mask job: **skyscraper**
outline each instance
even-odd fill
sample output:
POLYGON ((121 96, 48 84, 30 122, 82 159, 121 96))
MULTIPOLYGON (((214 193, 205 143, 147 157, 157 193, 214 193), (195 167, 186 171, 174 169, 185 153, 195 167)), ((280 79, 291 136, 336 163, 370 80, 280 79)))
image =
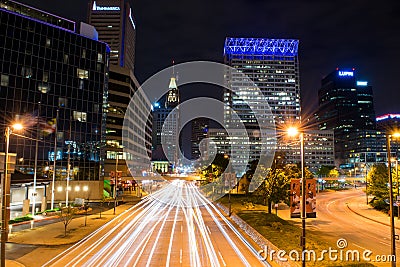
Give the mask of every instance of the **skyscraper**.
POLYGON ((357 80, 357 74, 354 68, 338 68, 326 76, 321 83, 321 87, 318 92, 319 101, 319 105, 317 113, 317 118, 320 130, 334 130, 335 136, 335 158, 337 165, 344 163, 349 157, 350 153, 360 152, 362 146, 358 145, 362 140, 350 140, 364 135, 356 133, 360 131, 371 130, 376 131, 375 112, 373 102, 373 97, 372 88, 367 81, 361 81, 357 80))
POLYGON ((208 131, 209 127, 209 119, 207 118, 197 118, 193 120, 192 119, 191 126, 192 129, 191 134, 191 156, 192 160, 200 158, 201 154, 200 153, 200 148, 199 146, 202 139, 207 138, 208 131))
MULTIPOLYGON (((229 66, 247 75, 251 80, 251 84, 245 84, 239 73, 228 67, 225 76, 225 81, 226 87, 223 98, 226 104, 224 108, 224 123, 226 127, 238 124, 232 115, 234 111, 246 128, 250 146, 250 161, 259 159, 262 146, 266 145, 261 143, 260 129, 270 128, 277 124, 294 123, 300 120, 300 88, 299 73, 298 50, 298 40, 288 39, 242 38, 226 38, 224 48, 224 62, 229 66), (266 121, 268 125, 257 123, 256 117, 254 111, 250 108, 249 103, 252 103, 253 109, 264 110, 268 109, 264 102, 267 101, 273 117, 266 121), (259 94, 260 90, 263 95, 262 98, 259 94), (257 85, 259 91, 253 86, 257 85)), ((238 137, 231 140, 232 147, 240 147, 248 141, 242 140, 238 137)), ((241 163, 234 160, 241 161, 242 153, 236 155, 232 155, 233 165, 241 163)))
POLYGON ((152 144, 153 148, 152 159, 159 161, 164 161, 168 159, 173 168, 179 163, 179 142, 180 114, 179 109, 180 97, 180 93, 176 83, 175 73, 170 79, 168 92, 157 103, 153 103, 153 123, 152 144))
POLYGON ((134 71, 135 53, 136 27, 130 0, 90 0, 88 4, 88 23, 96 28, 99 39, 107 43, 110 47, 110 63, 116 65, 123 67, 126 67, 134 71))
MULTIPOLYGON (((288 39, 239 38, 226 38, 224 49, 224 63, 240 71, 248 76, 259 88, 268 102, 275 120, 277 124, 293 122, 300 120, 300 86, 299 73, 298 50, 298 40, 288 39)), ((229 90, 224 90, 224 100, 228 106, 237 112, 242 122, 249 128, 255 128, 255 120, 253 112, 244 104, 241 96, 234 94, 229 90)), ((225 76, 226 83, 228 88, 238 88, 242 89, 241 81, 235 83, 235 77, 228 71, 225 76)), ((248 91, 246 95, 247 102, 253 102, 257 103, 257 96, 248 91)), ((224 119, 226 125, 231 120, 229 111, 226 110, 224 119)))
MULTIPOLYGON (((107 101, 107 97, 109 47, 104 43, 75 32, 75 23, 52 14, 14 2, 2 0, 0 7, 0 36, 3 41, 0 45, 0 68, 1 80, 0 99, 1 123, 2 127, 9 126, 12 121, 18 120, 26 127, 21 134, 27 138, 13 136, 10 143, 10 151, 16 153, 18 159, 14 178, 19 177, 32 182, 33 178, 50 180, 54 173, 57 186, 61 187, 62 192, 55 192, 55 198, 64 201, 66 197, 65 180, 70 181, 70 186, 90 186, 90 199, 100 199, 103 191, 102 173, 104 161, 105 117, 103 108, 107 101), (50 121, 52 126, 50 130, 43 133, 41 125, 48 127, 50 121)), ((71 189, 69 200, 83 196, 71 189)), ((33 198, 39 200, 43 193, 42 187, 33 198)), ((1 139, 0 143, 4 150, 4 139, 1 139)), ((27 190, 24 185, 20 190, 27 190)))
MULTIPOLYGON (((130 69, 113 65, 110 65, 108 92, 108 102, 106 106, 107 115, 106 134, 106 155, 104 167, 105 171, 105 177, 109 177, 111 173, 117 170, 120 172, 120 177, 122 181, 128 181, 136 177, 141 177, 143 172, 148 172, 150 169, 149 159, 151 155, 151 116, 148 118, 138 115, 140 108, 135 108, 134 103, 130 103, 131 99, 134 94, 138 95, 142 93, 138 88, 140 87, 138 82, 130 69), (127 140, 123 145, 123 129, 124 119, 127 120, 126 125, 131 125, 131 140, 127 140), (135 162, 128 168, 126 161, 130 160, 135 162), (126 114, 129 104, 131 109, 128 117, 126 114), (139 133, 139 128, 144 130, 143 136, 139 133), (144 144, 145 150, 137 144, 144 144), (118 165, 115 159, 118 157, 118 165)), ((142 107, 150 109, 151 104, 144 95, 142 96, 143 102, 141 103, 142 107)))

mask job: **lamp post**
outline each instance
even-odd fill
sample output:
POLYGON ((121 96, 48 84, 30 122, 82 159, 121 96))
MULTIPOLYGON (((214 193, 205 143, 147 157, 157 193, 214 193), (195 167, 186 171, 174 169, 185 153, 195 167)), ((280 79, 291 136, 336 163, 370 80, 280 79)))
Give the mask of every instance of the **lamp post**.
POLYGON ((56 128, 55 126, 54 141, 54 149, 53 168, 52 185, 51 196, 51 210, 55 209, 54 208, 55 187, 56 169, 57 148, 57 131, 58 125, 59 110, 57 109, 56 121, 55 122, 56 128))
MULTIPOLYGON (((229 172, 227 177, 228 181, 228 216, 230 217, 232 212, 231 205, 231 179, 232 181, 231 167, 230 163, 228 160, 229 172)), ((229 159, 229 155, 224 155, 224 158, 229 159)))
POLYGON ((400 137, 400 133, 395 133, 391 134, 387 133, 386 135, 387 147, 387 156, 388 166, 389 186, 389 190, 390 212, 390 218, 391 240, 391 254, 393 257, 392 266, 395 267, 396 265, 396 241, 395 228, 394 221, 393 204, 394 206, 393 199, 393 183, 391 169, 391 155, 390 140, 392 136, 395 137, 400 137))
POLYGON ((367 165, 365 162, 364 166, 365 170, 365 184, 366 200, 366 201, 367 206, 369 202, 368 201, 368 179, 367 181, 368 177, 367 169, 367 165))
MULTIPOLYGON (((305 175, 304 164, 305 160, 304 155, 304 136, 303 132, 299 132, 298 128, 296 128, 292 127, 288 128, 287 133, 289 136, 294 136, 299 135, 300 140, 300 144, 301 166, 301 195, 302 199, 301 206, 301 214, 302 230, 301 241, 302 251, 303 253, 306 249, 306 192, 305 194, 306 188, 306 184, 305 175)), ((302 266, 304 267, 306 266, 305 257, 302 257, 302 266)))
POLYGON ((118 160, 119 152, 116 152, 116 163, 115 168, 114 185, 113 191, 114 199, 114 207, 113 212, 114 216, 116 214, 117 198, 117 189, 116 191, 117 187, 117 183, 118 179, 117 180, 118 174, 118 160))
MULTIPOLYGON (((7 126, 5 130, 5 148, 4 169, 4 173, 1 179, 2 206, 2 210, 1 212, 2 216, 1 221, 1 258, 0 260, 1 266, 5 266, 5 246, 8 239, 8 232, 7 209, 9 209, 10 200, 9 185, 10 181, 8 177, 9 152, 9 146, 10 136, 12 132, 11 127, 7 126)), ((12 127, 17 130, 20 130, 24 127, 20 124, 14 124, 12 127)))

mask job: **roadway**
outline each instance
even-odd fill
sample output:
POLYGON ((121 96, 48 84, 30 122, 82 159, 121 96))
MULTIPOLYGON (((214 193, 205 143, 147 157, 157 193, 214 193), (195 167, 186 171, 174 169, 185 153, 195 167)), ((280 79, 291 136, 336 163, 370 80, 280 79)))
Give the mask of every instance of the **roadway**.
POLYGON ((267 266, 260 259, 257 253, 257 249, 253 248, 248 242, 220 212, 215 206, 204 197, 193 183, 182 181, 173 181, 147 197, 142 201, 93 233, 89 236, 47 263, 43 266, 250 266, 267 266))
MULTIPOLYGON (((356 249, 360 251, 369 250, 374 254, 369 258, 374 259, 375 255, 390 255, 390 227, 360 216, 351 211, 346 205, 351 202, 351 206, 356 207, 360 205, 365 204, 366 200, 365 193, 359 189, 353 189, 338 192, 318 194, 317 203, 317 218, 313 219, 307 219, 307 226, 309 230, 319 234, 323 238, 335 244, 338 239, 343 238, 347 240, 348 249, 356 249)), ((382 264, 374 262, 374 264, 381 266, 389 266, 389 263, 382 264)), ((397 255, 400 255, 399 242, 397 242, 397 255)), ((387 217, 387 223, 389 223, 389 217, 387 217)))

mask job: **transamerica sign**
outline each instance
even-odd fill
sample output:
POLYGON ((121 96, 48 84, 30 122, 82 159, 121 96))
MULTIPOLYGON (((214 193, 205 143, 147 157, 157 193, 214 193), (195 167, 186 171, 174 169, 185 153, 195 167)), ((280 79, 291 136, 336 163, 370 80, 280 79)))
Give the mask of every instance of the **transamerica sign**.
POLYGON ((118 6, 100 6, 96 5, 96 1, 94 1, 93 4, 92 10, 97 11, 119 11, 120 9, 120 7, 118 6))

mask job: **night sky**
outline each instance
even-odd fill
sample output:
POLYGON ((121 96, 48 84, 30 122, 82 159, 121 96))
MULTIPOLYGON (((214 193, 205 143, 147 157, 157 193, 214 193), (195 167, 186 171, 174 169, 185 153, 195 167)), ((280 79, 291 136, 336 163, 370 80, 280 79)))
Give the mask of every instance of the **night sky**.
MULTIPOLYGON (((360 79, 366 80, 373 86, 376 114, 381 115, 385 113, 400 113, 400 63, 400 1, 328 0, 313 1, 289 0, 270 1, 266 0, 228 0, 177 1, 145 0, 133 1, 133 11, 137 28, 135 75, 141 83, 160 70, 171 65, 173 59, 177 64, 188 61, 203 60, 222 62, 225 37, 293 38, 300 40, 299 49, 301 91, 303 110, 307 113, 312 113, 317 104, 317 92, 322 78, 337 67, 355 67, 360 79)), ((21 0, 21 2, 76 21, 85 21, 87 4, 86 0, 21 0)), ((206 87, 203 92, 211 92, 206 87)))

